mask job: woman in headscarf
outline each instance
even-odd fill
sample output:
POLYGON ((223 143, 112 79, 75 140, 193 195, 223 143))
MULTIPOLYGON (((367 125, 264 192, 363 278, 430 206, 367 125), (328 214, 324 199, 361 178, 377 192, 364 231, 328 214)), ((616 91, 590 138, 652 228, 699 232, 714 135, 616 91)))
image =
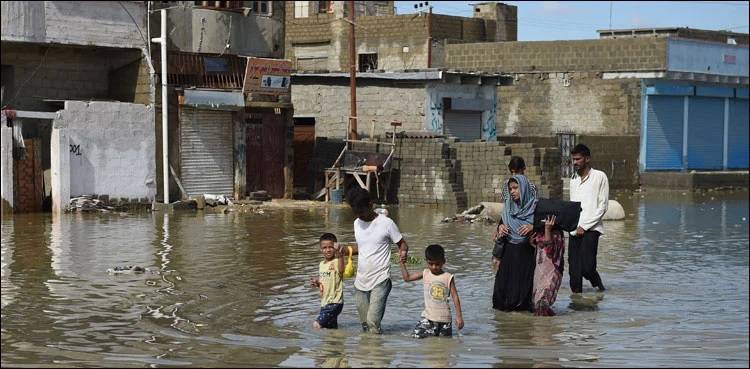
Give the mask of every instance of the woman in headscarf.
POLYGON ((533 294, 532 300, 533 304, 534 314, 538 316, 554 316, 555 314, 551 307, 555 300, 561 284, 562 276, 564 265, 563 257, 564 253, 564 238, 562 232, 559 228, 555 228, 557 218, 553 215, 548 215, 545 220, 544 229, 544 233, 535 233, 531 238, 531 245, 536 247, 536 263, 534 275, 533 294))
POLYGON ((537 200, 525 175, 516 174, 508 182, 509 198, 505 199, 505 204, 502 214, 502 223, 498 228, 498 237, 504 237, 506 242, 501 255, 495 255, 503 260, 496 274, 493 295, 493 307, 498 310, 507 311, 514 311, 518 310, 533 311, 532 299, 535 259, 535 249, 529 244, 529 237, 532 233, 534 213, 537 200))

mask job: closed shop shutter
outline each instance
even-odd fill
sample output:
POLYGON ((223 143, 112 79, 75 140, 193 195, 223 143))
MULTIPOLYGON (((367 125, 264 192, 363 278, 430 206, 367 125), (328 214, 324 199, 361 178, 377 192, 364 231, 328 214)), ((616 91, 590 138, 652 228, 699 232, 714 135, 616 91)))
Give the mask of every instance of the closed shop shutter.
POLYGON ((204 194, 233 195, 233 157, 232 112, 200 110, 186 108, 181 108, 180 113, 180 148, 181 180, 186 192, 190 196, 204 194))
POLYGON ((444 127, 446 136, 459 138, 461 141, 470 142, 481 138, 481 112, 477 111, 446 111, 444 114, 444 127))
POLYGON ((688 169, 698 169, 703 170, 723 168, 724 98, 694 96, 689 98, 688 127, 688 150, 687 165, 688 169))
POLYGON ((684 97, 680 96, 672 96, 650 95, 648 99, 646 149, 646 170, 677 170, 682 169, 683 134, 684 97))
POLYGON ((748 116, 748 99, 730 99, 728 138, 728 150, 727 167, 730 169, 745 169, 749 168, 748 137, 750 133, 748 127, 750 120, 748 116))

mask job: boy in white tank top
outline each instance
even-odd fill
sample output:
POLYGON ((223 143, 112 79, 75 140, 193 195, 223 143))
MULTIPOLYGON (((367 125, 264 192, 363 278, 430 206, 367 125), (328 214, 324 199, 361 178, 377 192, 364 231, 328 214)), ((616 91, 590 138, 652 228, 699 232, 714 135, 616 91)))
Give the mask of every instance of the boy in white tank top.
POLYGON ((449 299, 452 298, 456 313, 456 324, 460 330, 464 325, 459 297, 455 285, 453 275, 444 271, 445 257, 443 247, 439 245, 429 245, 425 250, 425 256, 427 268, 421 272, 409 273, 405 264, 407 258, 401 257, 400 262, 402 276, 404 281, 414 281, 422 279, 424 284, 424 296, 425 308, 422 314, 422 318, 415 328, 413 334, 415 338, 424 338, 428 336, 452 336, 452 320, 449 299))

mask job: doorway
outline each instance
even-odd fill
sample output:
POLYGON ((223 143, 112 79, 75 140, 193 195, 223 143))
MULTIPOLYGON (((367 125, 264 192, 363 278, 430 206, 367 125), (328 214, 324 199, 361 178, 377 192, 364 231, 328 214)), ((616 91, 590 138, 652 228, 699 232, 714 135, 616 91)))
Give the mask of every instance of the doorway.
POLYGON ((285 185, 284 177, 285 143, 285 124, 284 113, 269 109, 249 108, 246 112, 246 176, 246 180, 248 193, 265 189, 272 198, 283 198, 285 185))
POLYGON ((294 186, 308 193, 314 192, 314 186, 312 168, 312 159, 314 155, 315 137, 315 118, 311 117, 294 117, 294 136, 293 140, 294 154, 294 186))

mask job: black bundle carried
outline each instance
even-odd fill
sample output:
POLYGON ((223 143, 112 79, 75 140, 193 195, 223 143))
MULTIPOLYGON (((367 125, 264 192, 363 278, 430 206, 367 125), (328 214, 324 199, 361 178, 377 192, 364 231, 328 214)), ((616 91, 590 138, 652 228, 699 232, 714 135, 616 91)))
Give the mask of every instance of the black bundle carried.
POLYGON ((575 202, 552 199, 539 199, 537 203, 534 215, 534 228, 538 230, 544 228, 544 219, 548 216, 553 214, 556 218, 556 227, 569 232, 575 231, 578 225, 580 214, 582 210, 579 202, 575 202))

